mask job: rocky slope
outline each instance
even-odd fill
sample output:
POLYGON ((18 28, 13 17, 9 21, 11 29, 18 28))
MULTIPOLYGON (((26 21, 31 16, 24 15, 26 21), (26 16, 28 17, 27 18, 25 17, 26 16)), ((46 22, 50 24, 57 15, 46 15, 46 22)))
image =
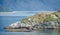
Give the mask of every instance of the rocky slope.
POLYGON ((23 19, 22 20, 12 24, 7 27, 4 28, 6 29, 10 29, 8 30, 13 29, 27 29, 28 30, 37 29, 50 28, 60 28, 60 12, 46 12, 44 13, 39 13, 32 16, 29 16, 23 19))

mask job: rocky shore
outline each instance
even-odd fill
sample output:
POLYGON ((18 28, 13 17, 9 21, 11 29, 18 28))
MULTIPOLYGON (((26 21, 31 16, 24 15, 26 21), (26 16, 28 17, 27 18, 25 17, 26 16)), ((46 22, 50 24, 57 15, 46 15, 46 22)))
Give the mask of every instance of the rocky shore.
POLYGON ((5 26, 5 30, 12 32, 18 32, 29 31, 42 29, 53 29, 60 28, 60 12, 52 12, 48 13, 39 13, 35 15, 31 16, 29 16, 25 18, 20 21, 14 23, 6 27, 5 26))

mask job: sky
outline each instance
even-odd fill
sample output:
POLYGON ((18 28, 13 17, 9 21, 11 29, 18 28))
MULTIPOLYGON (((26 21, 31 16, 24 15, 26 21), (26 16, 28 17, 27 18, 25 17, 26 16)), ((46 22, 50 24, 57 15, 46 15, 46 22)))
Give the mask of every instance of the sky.
MULTIPOLYGON (((48 12, 46 11, 14 11, 12 12, 0 12, 0 16, 32 16, 39 13, 48 12)), ((50 12, 56 12, 54 11, 47 11, 50 12)))
POLYGON ((1 11, 53 11, 60 10, 60 0, 0 0, 0 7, 1 11))
POLYGON ((16 12, 16 11, 12 12, 0 12, 0 16, 31 16, 37 13, 38 12, 33 12, 25 11, 27 12, 20 11, 16 12))
MULTIPOLYGON (((18 15, 20 14, 21 15, 25 13, 25 14, 28 14, 28 13, 25 13, 25 11, 28 11, 30 14, 37 13, 33 11, 38 11, 41 12, 41 11, 57 11, 60 10, 60 0, 0 0, 0 12, 6 12, 7 15, 7 12, 11 12, 11 13, 14 12, 17 13, 16 11, 20 11, 18 15), (21 10, 23 13, 21 14, 21 10), (31 12, 31 13, 30 12, 31 12), (33 13, 32 12, 33 12, 33 13)), ((6 15, 4 13, 2 13, 3 15, 6 15)), ((1 15, 1 14, 0 15, 1 15)))

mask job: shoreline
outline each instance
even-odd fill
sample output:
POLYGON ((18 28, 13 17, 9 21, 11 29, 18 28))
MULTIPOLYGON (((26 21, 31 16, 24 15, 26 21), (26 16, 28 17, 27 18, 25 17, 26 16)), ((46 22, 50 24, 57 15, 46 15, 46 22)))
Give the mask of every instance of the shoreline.
POLYGON ((38 30, 43 30, 47 29, 51 30, 60 29, 60 28, 47 28, 35 29, 29 29, 31 30, 24 28, 22 29, 5 29, 7 33, 8 32, 29 32, 35 30, 33 31, 38 30))

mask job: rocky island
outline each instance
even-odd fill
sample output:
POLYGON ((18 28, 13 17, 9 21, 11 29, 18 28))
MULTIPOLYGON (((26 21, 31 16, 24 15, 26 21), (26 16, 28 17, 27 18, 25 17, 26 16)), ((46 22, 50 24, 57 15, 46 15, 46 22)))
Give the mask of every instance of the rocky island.
POLYGON ((17 32, 30 31, 34 30, 47 29, 53 29, 60 28, 60 12, 44 12, 46 13, 43 12, 41 13, 39 13, 32 16, 29 16, 25 18, 20 21, 14 23, 6 27, 5 26, 5 30, 12 32, 17 32))

